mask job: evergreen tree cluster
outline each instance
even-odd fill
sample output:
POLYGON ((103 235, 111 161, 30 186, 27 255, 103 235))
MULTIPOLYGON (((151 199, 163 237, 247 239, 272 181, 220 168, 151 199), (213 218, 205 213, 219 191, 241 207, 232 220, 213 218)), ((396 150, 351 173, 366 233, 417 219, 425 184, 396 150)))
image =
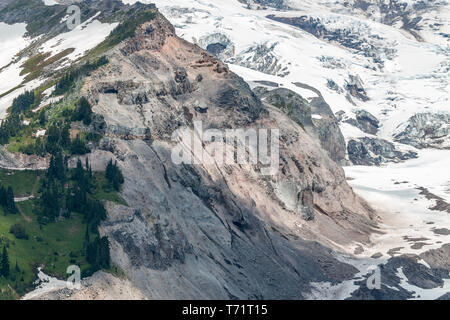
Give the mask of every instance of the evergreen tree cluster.
POLYGON ((12 137, 16 136, 23 126, 22 121, 19 114, 15 113, 13 113, 0 123, 0 144, 3 145, 8 144, 9 142, 10 137, 12 137))
POLYGON ((68 123, 63 125, 53 125, 48 128, 46 137, 45 150, 49 153, 54 155, 55 154, 60 153, 62 149, 70 148, 70 133, 68 123))
POLYGON ((63 200, 66 193, 66 174, 67 168, 66 159, 64 159, 61 152, 57 152, 56 155, 51 155, 50 164, 45 176, 42 180, 40 189, 41 195, 38 201, 38 222, 41 224, 46 224, 50 222, 54 222, 64 211, 64 204, 63 200))
POLYGON ((120 189, 120 185, 124 183, 124 178, 121 171, 118 167, 116 162, 113 163, 112 158, 108 163, 106 168, 106 172, 105 174, 108 182, 111 188, 117 191, 121 190, 120 189))
POLYGON ((92 242, 87 244, 86 256, 86 260, 91 264, 91 271, 94 272, 101 269, 108 269, 110 266, 110 259, 109 242, 107 237, 98 237, 92 242))
POLYGON ((15 204, 14 199, 14 195, 12 187, 10 186, 6 189, 2 186, 0 186, 0 204, 4 209, 4 213, 5 215, 10 214, 17 214, 18 210, 15 204))
POLYGON ((41 224, 45 224, 56 221, 60 216, 69 217, 71 212, 77 212, 83 214, 85 220, 93 232, 95 232, 101 221, 106 219, 107 213, 102 202, 96 199, 92 195, 95 182, 91 167, 87 158, 85 163, 86 169, 84 169, 80 159, 78 159, 77 166, 69 177, 68 174, 67 164, 61 153, 58 153, 51 157, 50 164, 45 176, 42 180, 41 191, 41 196, 39 199, 39 220, 41 224))
POLYGON ((63 151, 66 150, 73 155, 82 155, 90 152, 90 149, 86 145, 85 140, 78 135, 73 139, 70 139, 70 133, 69 124, 65 123, 64 125, 58 124, 50 126, 45 137, 45 138, 38 137, 32 142, 19 148, 19 151, 26 154, 35 154, 40 156, 44 156, 48 153, 54 155, 63 151))
POLYGON ((73 86, 78 79, 83 76, 88 74, 92 71, 98 69, 99 67, 108 63, 108 59, 104 56, 103 56, 93 62, 88 62, 82 66, 76 69, 66 73, 56 84, 54 94, 57 95, 61 95, 69 91, 73 86))
POLYGON ((9 232, 14 235, 17 239, 23 239, 28 240, 29 237, 28 234, 27 234, 24 226, 20 224, 16 223, 17 224, 12 225, 9 232))
POLYGON ((16 114, 26 111, 28 111, 31 106, 35 103, 35 98, 34 91, 25 91, 25 92, 14 99, 12 105, 11 112, 14 113, 18 113, 16 114))
MULTIPOLYGON (((49 167, 43 179, 40 190, 41 196, 38 200, 38 220, 40 224, 45 224, 54 222, 61 217, 70 218, 72 212, 77 212, 82 214, 86 223, 85 248, 86 261, 90 263, 91 267, 91 272, 110 267, 109 240, 105 237, 98 236, 98 228, 101 222, 107 218, 107 212, 103 203, 95 198, 93 195, 96 183, 88 157, 83 165, 80 159, 77 160, 76 168, 72 170, 68 170, 66 160, 59 151, 51 157, 49 167), (90 232, 96 235, 92 242, 90 238, 90 232)), ((122 174, 118 168, 116 163, 110 161, 108 166, 111 176, 115 177, 115 181, 123 180, 122 174)))
POLYGON ((85 97, 82 97, 78 102, 74 111, 72 118, 73 121, 83 121, 84 125, 89 125, 92 121, 92 111, 91 106, 85 97))
POLYGON ((72 141, 71 139, 70 149, 70 153, 73 155, 82 155, 86 154, 90 152, 90 150, 86 144, 86 142, 81 138, 79 134, 77 134, 75 138, 72 141))

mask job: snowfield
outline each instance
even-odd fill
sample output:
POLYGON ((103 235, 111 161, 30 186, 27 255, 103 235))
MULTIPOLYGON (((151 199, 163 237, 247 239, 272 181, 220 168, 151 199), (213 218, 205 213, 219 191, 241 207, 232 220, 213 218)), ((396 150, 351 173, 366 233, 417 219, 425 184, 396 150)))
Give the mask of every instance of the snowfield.
MULTIPOLYGON (((25 91, 33 89, 42 84, 47 79, 41 78, 32 81, 24 83, 25 75, 19 75, 23 69, 22 65, 28 58, 23 58, 19 61, 15 61, 17 54, 39 38, 32 39, 25 37, 26 29, 26 25, 22 24, 8 25, 4 23, 0 23, 0 47, 1 51, 0 58, 0 119, 5 118, 7 109, 11 106, 13 99, 25 91)), ((88 50, 92 49, 104 40, 117 25, 117 23, 102 23, 95 18, 101 13, 98 13, 78 26, 73 30, 61 34, 43 43, 35 53, 49 53, 53 56, 67 49, 73 49, 73 51, 64 58, 63 63, 57 68, 61 68, 82 57, 88 50)), ((47 1, 46 5, 52 5, 54 1, 47 1)))

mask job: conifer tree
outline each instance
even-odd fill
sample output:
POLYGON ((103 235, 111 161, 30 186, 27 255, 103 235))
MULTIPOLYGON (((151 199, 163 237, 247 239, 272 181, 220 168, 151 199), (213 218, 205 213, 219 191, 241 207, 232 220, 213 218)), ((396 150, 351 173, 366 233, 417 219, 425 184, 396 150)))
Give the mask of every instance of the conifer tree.
POLYGON ((6 211, 9 213, 14 214, 18 212, 16 205, 15 205, 13 189, 10 185, 7 190, 6 197, 6 211))
POLYGON ((7 246, 4 246, 0 263, 0 275, 6 278, 10 277, 9 276, 10 270, 8 253, 6 247, 7 246))

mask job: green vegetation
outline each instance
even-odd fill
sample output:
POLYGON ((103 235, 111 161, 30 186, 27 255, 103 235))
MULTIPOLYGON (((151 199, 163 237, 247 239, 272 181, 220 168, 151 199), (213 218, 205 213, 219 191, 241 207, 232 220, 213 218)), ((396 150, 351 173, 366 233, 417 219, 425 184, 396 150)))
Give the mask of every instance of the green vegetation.
POLYGON ((81 97, 77 104, 75 109, 73 113, 72 120, 75 121, 83 121, 84 125, 88 125, 91 123, 92 119, 92 110, 90 105, 86 98, 82 97, 81 97))
POLYGON ((16 113, 12 113, 12 114, 8 116, 5 120, 1 122, 0 127, 0 144, 6 144, 8 143, 10 138, 16 136, 20 131, 23 127, 22 120, 20 116, 16 113))
POLYGON ((11 110, 12 113, 18 113, 16 114, 29 110, 31 106, 35 103, 35 99, 34 92, 32 91, 25 91, 25 92, 14 99, 13 102, 11 110))
POLYGON ((15 204, 15 199, 13 190, 11 186, 10 187, 9 185, 7 189, 2 186, 0 188, 0 204, 3 208, 5 216, 7 214, 17 214, 18 210, 15 204))
POLYGON ((106 168, 106 173, 105 175, 107 180, 110 187, 115 190, 118 191, 120 190, 120 186, 124 183, 124 178, 122 174, 120 169, 117 166, 117 162, 113 163, 113 162, 114 161, 110 160, 106 168))
POLYGON ((77 80, 84 76, 87 76, 91 72, 108 63, 108 59, 104 56, 103 56, 92 62, 88 61, 80 67, 75 68, 66 72, 56 84, 56 89, 55 87, 54 95, 61 95, 66 93, 73 88, 77 80))
POLYGON ((24 239, 28 240, 29 238, 28 234, 26 232, 25 227, 21 224, 17 223, 12 226, 11 227, 9 232, 14 235, 17 239, 24 239))
MULTIPOLYGON (((74 213, 70 219, 63 219, 55 223, 42 226, 37 223, 37 217, 33 212, 36 206, 34 199, 18 204, 19 210, 25 215, 6 215, 0 214, 0 247, 7 247, 11 271, 9 277, 0 277, 0 291, 5 291, 10 285, 18 295, 22 295, 31 289, 35 276, 36 267, 45 265, 45 273, 62 278, 67 278, 66 270, 69 265, 75 264, 79 266, 85 274, 91 267, 86 260, 84 251, 85 223, 82 214, 74 213), (21 225, 29 239, 20 239, 10 232, 14 225, 21 225), (19 271, 13 267, 17 265, 19 271)), ((97 234, 91 233, 91 237, 95 239, 97 234)))
POLYGON ((99 56, 123 41, 124 40, 133 36, 138 26, 146 22, 153 20, 157 16, 157 11, 153 9, 149 9, 144 11, 139 12, 135 15, 127 18, 126 20, 121 23, 110 33, 106 39, 90 52, 90 56, 99 56))
MULTIPOLYGON (((49 168, 45 172, 0 170, 0 190, 6 185, 13 182, 19 186, 22 195, 35 195, 31 199, 16 203, 17 209, 16 214, 11 214, 4 205, 0 207, 0 248, 7 251, 9 271, 7 276, 0 276, 0 299, 16 299, 31 289, 37 266, 44 266, 47 274, 63 278, 67 277, 66 268, 73 264, 81 267, 83 276, 89 275, 97 270, 110 268, 109 243, 107 238, 99 236, 98 226, 107 214, 103 204, 104 200, 115 201, 125 204, 116 191, 112 190, 106 178, 106 172, 93 172, 87 158, 84 165, 79 160, 75 169, 68 169, 65 157, 58 153, 52 157, 49 168)), ((2 269, 2 259, 0 259, 0 274, 2 269)))
POLYGON ((20 75, 28 74, 23 81, 27 82, 37 78, 42 72, 45 67, 50 65, 62 59, 72 53, 76 49, 72 48, 68 48, 57 54, 53 56, 49 53, 39 53, 32 57, 27 60, 22 66, 22 70, 20 75))
POLYGON ((0 186, 7 189, 10 185, 14 191, 17 197, 26 197, 35 194, 38 188, 38 184, 39 180, 43 175, 43 171, 33 171, 31 170, 17 171, 2 169, 0 169, 0 186))
MULTIPOLYGON (((84 64, 71 67, 62 74, 32 91, 26 91, 13 101, 8 117, 0 125, 0 144, 6 145, 9 151, 41 156, 50 156, 50 165, 47 171, 26 171, 0 170, 0 299, 16 299, 28 291, 36 277, 36 268, 41 265, 47 274, 65 278, 68 265, 76 264, 81 267, 84 277, 102 268, 120 272, 110 265, 109 242, 107 238, 99 236, 98 227, 108 214, 103 203, 110 200, 127 206, 119 194, 124 178, 117 164, 111 160, 103 172, 93 172, 87 158, 84 165, 79 159, 75 168, 68 168, 68 161, 71 156, 89 153, 88 142, 100 142, 102 135, 94 130, 100 119, 93 112, 88 100, 80 95, 83 78, 109 61, 102 53, 134 35, 139 25, 156 17, 157 12, 155 8, 148 10, 139 10, 119 16, 124 21, 117 26, 105 40, 81 60, 84 64), (44 91, 55 85, 53 96, 64 95, 64 99, 50 105, 41 105, 44 91)), ((60 6, 44 6, 38 1, 18 0, 4 7, 0 12, 0 17, 10 11, 25 10, 27 17, 40 16, 28 23, 27 29, 30 35, 42 33, 50 26, 57 25, 64 14, 60 6)), ((21 75, 25 77, 25 82, 36 78, 49 66, 72 53, 74 49, 68 49, 52 57, 50 53, 39 53, 30 57, 23 63, 21 75)))
MULTIPOLYGON (((66 12, 65 8, 62 6, 46 6, 42 1, 30 0, 14 0, 0 11, 0 18, 1 18, 11 13, 23 12, 22 17, 27 17, 27 32, 34 37, 48 30, 49 26, 57 25, 61 19, 65 16, 66 12)), ((24 22, 22 19, 16 22, 24 22)))

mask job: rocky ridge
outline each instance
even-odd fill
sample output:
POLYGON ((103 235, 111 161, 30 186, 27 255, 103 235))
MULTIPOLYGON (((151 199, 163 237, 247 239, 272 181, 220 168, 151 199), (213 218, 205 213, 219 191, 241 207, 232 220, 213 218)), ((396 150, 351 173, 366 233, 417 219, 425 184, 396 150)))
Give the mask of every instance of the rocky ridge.
MULTIPOLYGON (((228 70, 226 66, 210 54, 176 36, 172 26, 159 14, 156 19, 139 27, 135 36, 109 52, 110 63, 87 78, 81 93, 92 103, 94 112, 102 114, 106 123, 105 137, 100 148, 117 159, 125 177, 123 196, 130 207, 112 205, 108 208, 109 217, 100 229, 110 238, 112 259, 141 291, 151 298, 301 298, 311 280, 339 281, 354 275, 354 267, 336 261, 331 250, 325 247, 357 241, 367 242, 374 224, 375 214, 347 185, 343 172, 296 123, 275 108, 264 106, 243 80, 228 70), (220 165, 176 165, 171 161, 172 133, 182 127, 191 127, 194 120, 202 120, 204 128, 280 128, 280 166, 277 175, 262 177, 258 166, 220 165)), ((94 162, 106 157, 103 151, 90 156, 94 162)))

